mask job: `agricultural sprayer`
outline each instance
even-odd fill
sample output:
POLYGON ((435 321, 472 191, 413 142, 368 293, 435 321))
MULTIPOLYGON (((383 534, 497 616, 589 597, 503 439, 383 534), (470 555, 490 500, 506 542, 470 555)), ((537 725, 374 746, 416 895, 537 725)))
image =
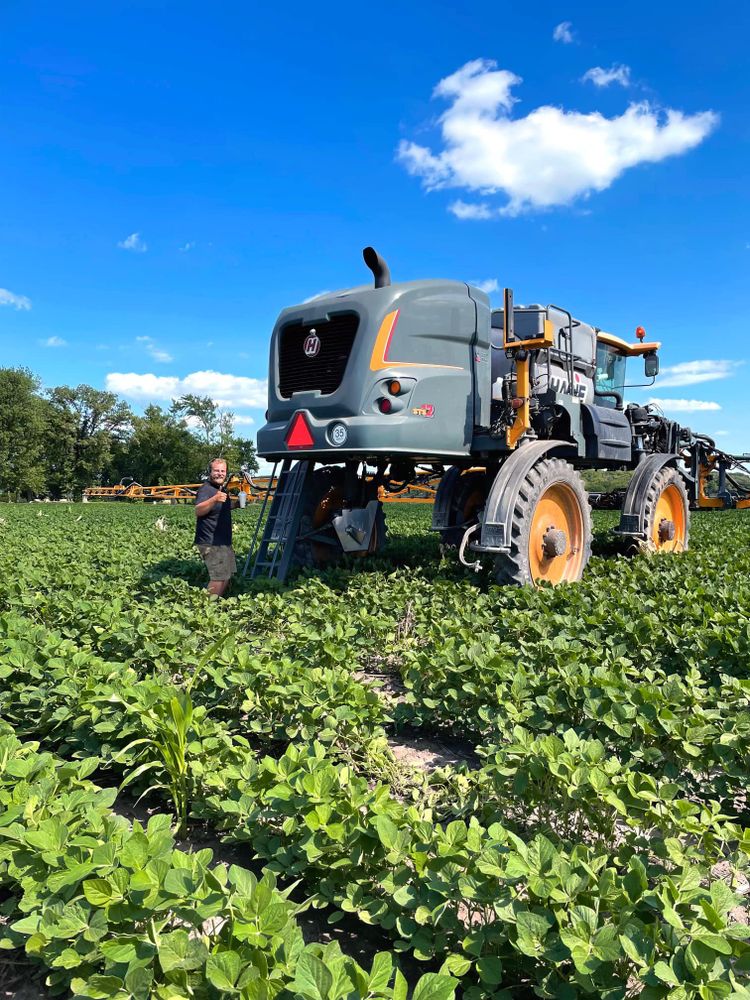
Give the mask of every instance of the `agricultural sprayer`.
POLYGON ((400 491, 428 466, 442 474, 433 510, 432 528, 467 566, 491 559, 498 582, 518 584, 580 580, 590 556, 592 531, 589 504, 580 469, 633 470, 633 476, 622 500, 618 534, 632 546, 651 551, 680 552, 688 547, 690 507, 750 507, 750 493, 734 474, 743 461, 718 450, 712 440, 666 418, 653 406, 624 403, 626 359, 642 357, 647 380, 659 374, 658 342, 646 342, 642 327, 631 344, 578 319, 558 305, 514 306, 512 290, 504 290, 504 309, 492 310, 486 293, 460 281, 428 280, 392 283, 387 265, 372 247, 362 254, 375 283, 321 296, 280 313, 271 340, 267 422, 258 433, 258 453, 277 465, 263 504, 268 516, 246 565, 255 576, 285 577, 292 564, 326 566, 344 553, 361 557, 383 548, 386 522, 379 496, 400 491), (709 497, 706 486, 713 472, 719 486, 709 497))

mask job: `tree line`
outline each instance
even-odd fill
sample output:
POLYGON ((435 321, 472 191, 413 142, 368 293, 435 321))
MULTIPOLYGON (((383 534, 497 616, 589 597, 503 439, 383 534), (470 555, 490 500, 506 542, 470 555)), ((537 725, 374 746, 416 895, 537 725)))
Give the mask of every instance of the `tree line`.
POLYGON ((227 459, 230 472, 245 464, 253 471, 259 470, 253 441, 236 434, 233 412, 220 409, 211 398, 188 394, 174 400, 169 409, 150 404, 140 416, 115 394, 84 384, 43 390, 40 379, 27 368, 0 368, 0 493, 7 499, 28 499, 45 495, 53 499, 77 498, 87 486, 115 484, 129 477, 145 485, 197 482, 210 459, 219 454, 227 459))

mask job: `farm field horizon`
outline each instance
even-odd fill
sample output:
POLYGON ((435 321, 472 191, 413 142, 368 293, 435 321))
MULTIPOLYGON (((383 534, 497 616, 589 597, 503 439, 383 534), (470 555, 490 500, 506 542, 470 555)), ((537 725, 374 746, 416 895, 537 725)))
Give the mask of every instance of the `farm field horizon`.
MULTIPOLYGON (((750 995, 747 900, 750 752, 750 521, 740 512, 693 513, 689 553, 627 559, 612 553, 616 513, 594 512, 594 554, 582 582, 553 589, 503 588, 441 556, 427 506, 387 505, 388 547, 366 564, 298 575, 284 585, 238 580, 224 601, 206 595, 204 569, 192 545, 194 519, 191 507, 108 504, 2 505, 0 644, 0 950, 0 988, 35 975, 59 994, 89 997, 405 997, 412 988, 417 999, 535 997, 744 997, 750 995)), ((234 514, 238 563, 249 549, 257 507, 234 514)))

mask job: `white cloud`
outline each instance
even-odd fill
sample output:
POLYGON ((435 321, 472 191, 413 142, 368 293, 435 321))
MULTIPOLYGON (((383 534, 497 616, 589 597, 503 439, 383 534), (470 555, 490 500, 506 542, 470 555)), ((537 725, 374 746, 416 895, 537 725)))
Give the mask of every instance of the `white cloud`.
POLYGON ((630 86, 630 67, 623 64, 613 64, 608 70, 601 67, 591 67, 581 78, 582 82, 591 81, 596 87, 606 87, 613 83, 617 83, 624 87, 630 86))
MULTIPOLYGON (((522 81, 510 71, 498 69, 493 61, 476 59, 439 82, 432 96, 447 99, 451 104, 439 119, 443 147, 436 151, 405 139, 398 145, 397 158, 409 173, 420 178, 426 190, 460 188, 483 195, 504 194, 508 201, 494 209, 494 213, 514 216, 524 211, 569 204, 576 199, 608 188, 624 171, 642 163, 654 163, 685 152, 701 143, 717 125, 720 117, 711 110, 690 115, 674 109, 657 110, 647 102, 631 103, 623 113, 610 119, 598 112, 582 113, 548 105, 536 108, 523 118, 510 117, 515 100, 510 90, 522 81)), ((494 207, 454 202, 450 210, 460 218, 488 218, 494 207)))
POLYGON ((10 306, 20 311, 29 311, 32 307, 31 300, 25 296, 15 294, 4 288, 0 288, 0 306, 5 305, 10 306))
POLYGON ((240 426, 249 426, 255 424, 254 418, 248 415, 240 414, 235 414, 234 419, 235 425, 240 426))
POLYGON ((674 399, 650 398, 647 402, 661 408, 662 410, 672 412, 683 412, 716 411, 721 410, 721 406, 717 402, 686 399, 674 399))
POLYGON ((51 336, 39 342, 42 346, 52 348, 67 347, 67 341, 58 336, 51 336))
POLYGON ((221 373, 210 370, 192 372, 183 378, 175 376, 162 376, 151 373, 142 374, 113 372, 106 375, 106 389, 140 402, 168 401, 188 393, 211 397, 220 407, 256 407, 265 409, 267 405, 267 380, 250 378, 221 373))
POLYGON ((471 281, 470 284, 484 292, 488 295, 499 290, 498 280, 494 278, 478 281, 471 281))
POLYGON ((467 203, 459 199, 448 206, 448 210, 460 220, 483 220, 491 218, 498 213, 494 211, 485 203, 467 203))
POLYGON ((731 377, 744 362, 740 361, 718 360, 699 360, 679 363, 662 369, 657 382, 659 388, 674 387, 692 385, 731 377))
POLYGON ((135 338, 137 342, 143 344, 148 354, 155 360, 159 362, 166 363, 170 362, 174 359, 168 352, 158 347, 151 336, 139 336, 135 338))
POLYGON ((182 245, 179 249, 180 252, 188 252, 196 247, 196 241, 189 241, 182 245))
POLYGON ((116 245, 120 248, 134 252, 146 252, 148 248, 147 244, 143 240, 138 232, 134 232, 116 245))
POLYGON ((564 21, 555 26, 553 33, 553 39, 564 44, 570 44, 574 41, 574 37, 572 29, 572 23, 569 21, 564 21))

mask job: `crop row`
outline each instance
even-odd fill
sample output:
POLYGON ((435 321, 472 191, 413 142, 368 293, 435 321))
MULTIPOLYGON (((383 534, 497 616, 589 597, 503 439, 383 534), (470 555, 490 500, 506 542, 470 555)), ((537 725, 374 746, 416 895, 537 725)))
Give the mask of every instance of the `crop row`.
MULTIPOLYGON (((19 741, 7 724, 0 722, 0 950, 21 948, 49 968, 47 982, 54 994, 69 988, 78 997, 146 1000, 150 996, 166 1000, 236 996, 246 1000, 266 1000, 280 995, 305 1000, 336 1000, 343 997, 407 999, 407 983, 388 953, 378 953, 369 972, 341 952, 338 945, 306 945, 294 915, 299 909, 267 871, 260 880, 240 866, 212 865, 210 849, 187 854, 175 847, 169 815, 153 815, 145 828, 112 812, 115 790, 98 788, 87 779, 99 762, 94 758, 68 763, 19 741)), ((415 985, 414 1000, 451 1000, 455 983, 446 975, 427 974, 415 985)))
MULTIPOLYGON (((75 652, 72 644, 41 629, 26 639, 17 638, 23 622, 5 615, 7 677, 0 712, 17 711, 14 723, 42 732, 67 753, 102 753, 116 774, 145 777, 147 767, 178 803, 166 740, 176 729, 175 702, 183 713, 185 793, 197 812, 247 842, 283 876, 302 875, 319 904, 331 904, 393 934, 398 950, 410 949, 423 961, 446 955, 443 971, 466 978, 467 994, 492 995, 500 984, 534 982, 550 997, 572 990, 624 996, 628 981, 644 984, 651 996, 665 995, 672 980, 702 988, 713 982, 729 985, 744 978, 747 927, 734 925, 729 914, 739 901, 725 882, 711 879, 710 864, 735 846, 735 866, 744 865, 749 838, 718 811, 691 803, 674 783, 660 782, 605 755, 601 744, 569 734, 563 743, 516 734, 516 744, 497 750, 480 772, 446 774, 453 810, 476 811, 482 818, 436 822, 432 804, 450 813, 445 801, 430 802, 429 792, 410 805, 370 778, 344 750, 356 743, 336 744, 336 728, 314 720, 331 738, 327 744, 304 742, 305 705, 288 704, 281 731, 296 738, 279 757, 259 755, 246 739, 193 705, 184 688, 75 652), (509 784, 523 777, 531 812, 515 816, 509 784), (610 837, 621 839, 615 852, 610 837)), ((228 700, 246 708, 249 732, 255 717, 249 698, 236 696, 254 671, 242 662, 233 682, 223 681, 228 700)), ((262 729, 253 734, 278 747, 279 731, 262 729)), ((278 668, 282 696, 290 664, 278 668)), ((331 681, 322 673, 306 679, 312 685, 331 681)), ((206 670, 205 681, 211 689, 216 675, 206 670)), ((193 689, 197 696, 204 674, 198 674, 193 689)), ((275 687, 264 674, 262 688, 275 687)))

